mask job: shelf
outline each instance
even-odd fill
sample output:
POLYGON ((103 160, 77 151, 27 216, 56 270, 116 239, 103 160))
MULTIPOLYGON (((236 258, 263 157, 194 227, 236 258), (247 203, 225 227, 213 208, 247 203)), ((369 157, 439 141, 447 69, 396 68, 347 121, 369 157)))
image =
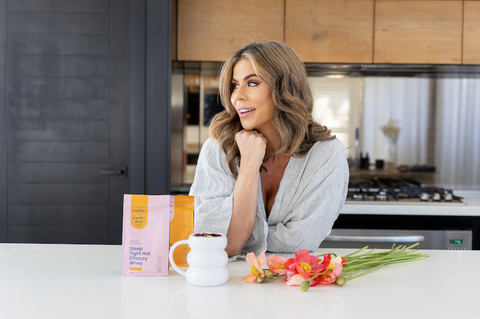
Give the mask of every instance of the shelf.
POLYGON ((414 179, 424 184, 433 184, 435 180, 436 173, 422 172, 401 172, 396 169, 386 170, 379 170, 371 169, 369 170, 350 170, 350 178, 358 179, 365 178, 371 179, 376 177, 379 178, 407 178, 414 179))

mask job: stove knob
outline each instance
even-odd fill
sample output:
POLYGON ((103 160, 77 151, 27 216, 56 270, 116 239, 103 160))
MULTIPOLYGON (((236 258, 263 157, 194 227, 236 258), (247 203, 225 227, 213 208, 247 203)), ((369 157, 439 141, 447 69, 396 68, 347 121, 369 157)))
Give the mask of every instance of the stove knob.
POLYGON ((433 197, 433 201, 439 201, 441 200, 441 196, 440 193, 436 192, 435 192, 432 197, 433 197))
POLYGON ((444 196, 445 201, 452 201, 453 199, 453 195, 450 193, 446 193, 444 196))
POLYGON ((421 202, 422 201, 428 201, 429 197, 429 194, 425 192, 422 192, 420 195, 421 202))

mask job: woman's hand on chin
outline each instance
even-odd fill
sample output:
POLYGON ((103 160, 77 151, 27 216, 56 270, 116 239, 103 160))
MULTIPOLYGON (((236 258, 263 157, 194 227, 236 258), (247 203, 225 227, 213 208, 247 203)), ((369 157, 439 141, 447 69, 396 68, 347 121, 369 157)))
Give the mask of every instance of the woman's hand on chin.
POLYGON ((240 151, 241 157, 241 165, 239 166, 245 165, 255 167, 259 169, 262 164, 265 155, 267 140, 264 135, 255 130, 242 130, 236 134, 236 141, 240 151))

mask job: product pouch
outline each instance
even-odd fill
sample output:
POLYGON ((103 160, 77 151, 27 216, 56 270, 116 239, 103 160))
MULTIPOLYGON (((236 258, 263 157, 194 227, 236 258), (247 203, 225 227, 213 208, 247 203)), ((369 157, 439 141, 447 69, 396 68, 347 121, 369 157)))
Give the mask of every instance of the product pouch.
MULTIPOLYGON (((194 196, 183 196, 171 196, 171 211, 173 212, 173 216, 171 216, 170 227, 170 247, 177 242, 181 240, 187 240, 193 232, 194 228, 193 226, 194 220, 193 212, 194 212, 194 196)), ((188 267, 187 259, 187 255, 190 249, 187 245, 182 245, 176 249, 173 255, 176 265, 180 267, 188 267)))
POLYGON ((164 276, 168 275, 169 234, 169 223, 171 214, 170 195, 131 195, 125 194, 124 199, 123 232, 122 243, 122 276, 164 276))

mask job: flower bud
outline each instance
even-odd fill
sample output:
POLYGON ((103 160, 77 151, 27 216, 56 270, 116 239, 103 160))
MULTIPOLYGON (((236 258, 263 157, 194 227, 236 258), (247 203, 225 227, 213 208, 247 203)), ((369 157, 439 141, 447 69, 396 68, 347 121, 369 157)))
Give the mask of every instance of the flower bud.
POLYGON ((272 279, 274 277, 274 273, 270 270, 265 270, 264 272, 267 279, 272 279))
POLYGON ((338 277, 336 280, 336 284, 340 286, 343 286, 346 282, 346 281, 345 277, 338 277))
POLYGON ((310 285, 309 281, 305 281, 301 283, 300 288, 302 292, 306 292, 310 287, 310 285))
POLYGON ((262 277, 260 274, 257 278, 257 283, 263 283, 265 281, 266 277, 262 277))

